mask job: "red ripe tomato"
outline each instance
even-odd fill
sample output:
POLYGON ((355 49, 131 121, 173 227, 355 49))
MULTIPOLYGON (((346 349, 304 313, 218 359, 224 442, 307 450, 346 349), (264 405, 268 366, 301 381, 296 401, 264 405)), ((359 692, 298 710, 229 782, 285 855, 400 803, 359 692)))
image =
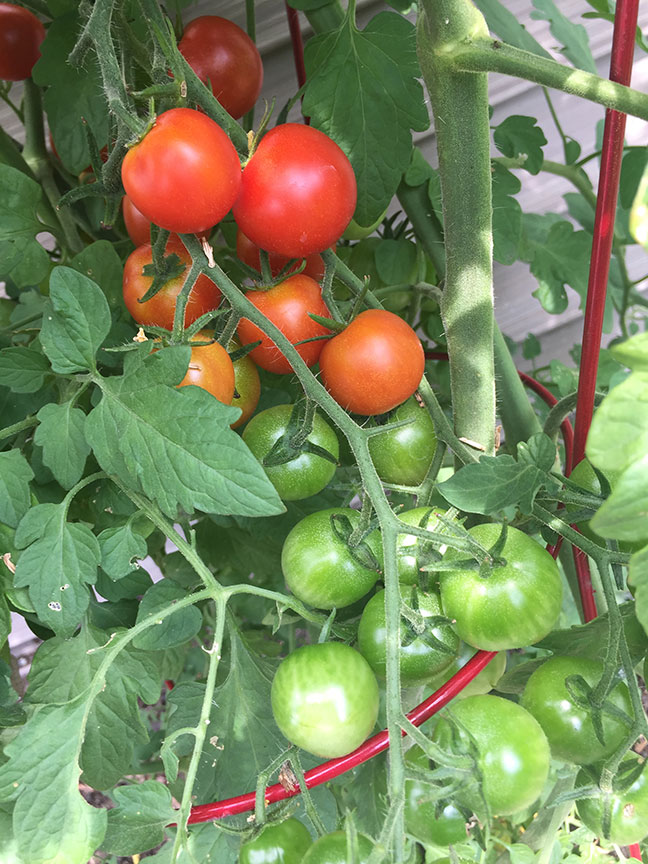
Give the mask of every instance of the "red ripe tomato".
POLYGON ((146 218, 163 228, 179 233, 201 233, 210 229, 228 213, 237 197, 241 182, 240 161, 234 146, 224 131, 212 120, 201 112, 187 108, 174 108, 159 115, 150 131, 126 154, 122 166, 122 179, 127 195, 146 218))
MULTIPOLYGON (((232 402, 235 386, 235 372, 231 359, 223 346, 215 341, 209 344, 192 346, 189 366, 185 376, 178 386, 195 385, 207 391, 224 404, 228 405, 232 402)), ((195 336, 197 341, 205 341, 210 338, 209 334, 201 332, 195 336)))
POLYGON ((130 239, 136 247, 150 243, 150 229, 151 223, 135 206, 129 197, 125 195, 122 200, 122 209, 125 226, 130 239))
POLYGON ((260 248, 292 258, 300 258, 322 251, 335 244, 351 220, 355 208, 357 193, 355 176, 349 160, 337 144, 324 133, 306 125, 289 123, 278 126, 267 133, 244 168, 240 192, 233 209, 234 218, 241 229, 260 248))
MULTIPOLYGON (((166 249, 167 254, 175 253, 185 265, 185 272, 176 278, 170 279, 156 295, 144 303, 139 303, 139 298, 145 295, 152 283, 152 277, 143 275, 142 271, 144 266, 152 263, 152 249, 150 244, 144 244, 133 251, 126 261, 123 277, 123 293, 125 305, 136 322, 145 325, 153 325, 172 330, 176 300, 184 284, 191 265, 191 257, 179 238, 170 237, 166 249)), ((212 280, 203 273, 195 283, 190 293, 185 311, 185 326, 189 326, 202 315, 218 306, 221 298, 221 292, 212 280)))
POLYGON ((178 48, 199 78, 205 83, 210 85, 214 95, 229 114, 236 119, 241 117, 255 105, 263 82, 263 68, 261 58, 254 42, 241 28, 231 21, 215 15, 206 15, 195 19, 186 26, 178 48))
MULTIPOLYGON (((236 247, 237 255, 241 261, 259 272, 261 267, 260 262, 259 247, 255 244, 239 229, 237 233, 236 247)), ((324 262, 320 254, 315 253, 306 257, 306 264, 300 275, 306 275, 319 282, 323 279, 325 268, 324 262)), ((276 253, 269 253, 269 263, 272 276, 276 276, 292 259, 276 253)), ((291 271, 297 269, 301 262, 297 261, 291 271)))
MULTIPOLYGON (((256 308, 266 316, 294 344, 300 341, 329 333, 327 329, 310 318, 309 313, 329 317, 330 313, 322 298, 320 285, 309 277, 299 274, 287 279, 267 291, 249 291, 246 296, 256 308)), ((250 352, 250 356, 257 365, 266 370, 277 373, 292 373, 292 366, 270 339, 254 324, 247 319, 241 319, 238 328, 239 337, 243 346, 261 339, 262 344, 250 352)), ((324 339, 296 346, 297 351, 308 366, 314 365, 318 360, 324 344, 324 339)))
POLYGON ((30 77, 34 65, 40 57, 40 46, 45 36, 45 28, 39 19, 27 9, 8 3, 0 3, 0 79, 12 81, 21 81, 30 77))
POLYGON ((320 365, 322 381, 335 400, 350 412, 366 416, 384 413, 401 404, 416 391, 424 371, 424 353, 419 338, 411 327, 397 315, 385 310, 370 309, 361 313, 339 334, 325 343, 320 356, 320 365))

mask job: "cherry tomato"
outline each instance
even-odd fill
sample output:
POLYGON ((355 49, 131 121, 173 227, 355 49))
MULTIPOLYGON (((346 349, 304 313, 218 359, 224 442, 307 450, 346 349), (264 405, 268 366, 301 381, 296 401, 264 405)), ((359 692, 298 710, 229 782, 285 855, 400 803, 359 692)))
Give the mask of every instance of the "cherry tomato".
POLYGON ((304 854, 312 844, 312 838, 303 823, 294 818, 289 818, 280 823, 266 825, 256 838, 242 846, 239 855, 239 864, 301 864, 304 854))
POLYGON ((206 15, 194 19, 186 25, 178 48, 201 81, 211 87, 213 94, 229 114, 237 120, 252 108, 257 101, 263 82, 263 66, 257 47, 248 34, 232 21, 215 15, 206 15))
MULTIPOLYGON (((303 451, 295 458, 285 463, 264 467, 268 477, 283 500, 292 501, 309 497, 318 493, 331 481, 337 465, 318 454, 303 451)), ((274 445, 286 433, 293 405, 278 405, 260 412, 251 419, 242 434, 243 439, 257 459, 262 462, 274 445)), ((306 440, 325 449, 337 459, 339 454, 339 444, 335 432, 321 416, 316 414, 314 419, 313 430, 306 440)))
MULTIPOLYGON (((235 378, 235 392, 230 404, 241 409, 242 414, 235 423, 231 424, 231 428, 238 428, 248 421, 255 411, 259 401, 261 388, 258 370, 251 358, 247 355, 233 362, 235 378)), ((236 350, 239 346, 235 342, 229 346, 231 351, 236 350)))
MULTIPOLYGON (((533 539, 518 529, 509 527, 506 542, 499 558, 504 562, 493 567, 485 578, 477 570, 460 569, 440 572, 440 581, 442 605, 448 617, 456 621, 455 628, 460 637, 473 647, 493 651, 523 647, 534 644, 548 634, 557 621, 562 604, 562 583, 557 564, 548 552, 533 539)), ((500 536, 501 525, 485 523, 472 527, 469 532, 485 548, 491 548, 500 536)), ((446 561, 465 559, 465 553, 449 548, 444 557, 446 561)))
POLYGON ((39 19, 28 9, 8 3, 0 3, 0 80, 19 81, 27 79, 31 76, 32 68, 40 57, 40 46, 45 37, 45 28, 39 19))
POLYGON ((235 221, 244 233, 260 248, 292 258, 301 258, 324 250, 335 244, 353 216, 357 193, 355 177, 350 163, 343 151, 328 136, 312 127, 301 124, 288 123, 277 126, 266 134, 244 169, 240 192, 233 209, 235 221))
MULTIPOLYGON (((192 346, 188 370, 185 376, 178 386, 195 385, 209 392, 217 399, 228 406, 233 400, 235 384, 235 372, 231 359, 223 346, 214 341, 206 345, 192 346)), ((208 334, 200 332, 194 337, 198 341, 204 341, 210 338, 208 334)))
POLYGON ((369 438, 369 450, 378 475, 383 482, 417 487, 424 479, 432 463, 437 445, 437 439, 429 412, 412 397, 394 410, 385 420, 390 423, 407 420, 412 421, 405 425, 369 438))
MULTIPOLYGON (((152 325, 172 329, 177 297, 182 289, 191 266, 191 257, 179 238, 170 237, 167 244, 166 254, 176 254, 185 265, 185 272, 179 276, 169 280, 156 295, 144 303, 137 302, 149 289, 153 281, 152 277, 143 275, 142 271, 144 266, 152 263, 152 248, 150 244, 144 244, 133 251, 126 261, 123 277, 123 293, 125 305, 136 322, 145 325, 152 325)), ((191 290, 185 311, 185 327, 189 326, 202 315, 218 306, 221 298, 221 292, 212 280, 205 274, 201 274, 191 290)))
MULTIPOLYGON (((439 673, 450 665, 460 642, 450 626, 432 625, 422 634, 417 636, 414 631, 408 632, 405 621, 401 619, 401 641, 399 654, 400 676, 402 687, 424 685, 432 676, 439 673), (448 649, 447 653, 435 644, 435 640, 448 649)), ((358 648, 380 680, 386 680, 386 649, 387 634, 385 608, 385 591, 378 591, 367 603, 363 611, 358 628, 358 648)), ((424 619, 444 615, 439 597, 433 590, 428 593, 416 591, 418 611, 424 619)), ((411 603, 411 598, 406 594, 404 599, 411 603)))
POLYGON ((301 864, 345 864, 352 860, 358 864, 366 864, 373 849, 373 842, 366 835, 357 834, 357 849, 358 855, 353 859, 349 857, 350 851, 347 844, 346 831, 336 831, 321 837, 312 845, 304 857, 301 864))
MULTIPOLYGON (((467 837, 466 819, 460 810, 453 804, 440 800, 438 796, 438 787, 419 779, 411 779, 405 781, 405 803, 404 814, 406 831, 421 843, 442 846, 464 842, 467 837)), ((422 749, 415 744, 405 755, 405 763, 421 770, 430 769, 430 761, 422 749)))
POLYGON ((377 581, 382 560, 380 532, 373 531, 366 537, 361 545, 352 550, 336 531, 337 526, 342 533, 345 517, 353 530, 360 520, 360 512, 347 508, 332 508, 309 514, 294 526, 287 536, 282 549, 282 569, 286 583, 293 594, 305 603, 320 609, 342 608, 350 605, 365 595, 377 581), (331 522, 335 515, 337 523, 331 522))
MULTIPOLYGON (((422 547, 426 547, 426 541, 414 534, 399 534, 397 540, 398 567, 399 581, 405 584, 417 584, 421 579, 422 575, 420 569, 422 565, 421 556, 422 547)), ((432 531, 439 532, 445 530, 439 516, 445 514, 445 509, 437 507, 419 507, 408 511, 398 514, 400 520, 408 525, 412 525, 425 528, 432 531)), ((441 554, 445 553, 447 547, 441 546, 438 550, 441 554)), ((428 576, 430 580, 434 578, 433 574, 429 571, 428 576)))
MULTIPOLYGON (((322 298, 320 285, 309 277, 298 273, 266 291, 249 291, 246 296, 260 312, 266 316, 294 345, 308 367, 317 363, 326 340, 319 340, 296 346, 299 341, 327 334, 331 332, 308 316, 310 312, 328 318, 330 313, 322 298)), ((267 371, 286 374, 292 372, 292 366, 272 341, 250 320, 243 318, 238 325, 238 335, 243 345, 260 340, 262 344, 252 350, 250 355, 256 364, 267 371)))
MULTIPOLYGON (((237 229, 236 249, 239 259, 250 267, 260 272, 261 265, 260 260, 259 247, 250 240, 242 231, 237 229)), ((308 276, 318 282, 323 279, 325 268, 324 261, 319 253, 315 253, 306 257, 304 269, 301 271, 301 275, 308 276)), ((276 276, 292 259, 275 253, 269 253, 269 264, 272 276, 276 276)), ((291 270, 298 269, 302 259, 295 263, 291 270)))
POLYGON ((150 243, 150 229, 151 223, 135 206, 129 197, 125 195, 122 200, 122 209, 125 226, 130 239, 136 247, 150 243))
POLYGON ((398 316, 385 310, 370 309, 360 313, 345 329, 325 344, 320 355, 320 365, 322 381, 335 400, 350 412, 365 416, 386 413, 412 396, 421 381, 425 362, 423 348, 414 330, 398 316))
MULTIPOLYGON (((474 695, 483 695, 488 693, 496 686, 506 669, 506 652, 499 652, 482 671, 465 686, 454 698, 461 699, 474 695)), ((435 692, 468 662, 475 654, 475 649, 465 643, 461 642, 456 656, 452 658, 450 666, 441 674, 430 679, 428 686, 429 692, 435 692)))
MULTIPOLYGON (((582 657, 556 656, 549 659, 533 672, 526 685, 521 703, 540 723, 548 739, 554 758, 578 764, 588 764, 602 760, 611 755, 627 735, 628 727, 620 721, 605 713, 601 713, 601 719, 604 743, 600 742, 596 734, 590 711, 578 705, 565 684, 566 677, 580 675, 590 687, 595 687, 603 676, 604 666, 602 662, 582 657)), ((620 681, 608 697, 611 704, 632 718, 633 714, 629 692, 625 683, 620 681)))
POLYGON ((358 747, 373 730, 378 715, 379 691, 375 677, 366 661, 357 651, 345 644, 329 642, 299 648, 282 661, 274 677, 271 692, 272 709, 277 726, 289 741, 314 755, 326 758, 334 758, 348 754, 358 747))
MULTIPOLYGON (((620 846, 625 846, 641 842, 648 834, 648 777, 645 770, 624 790, 629 778, 627 772, 635 770, 639 760, 636 754, 627 754, 621 763, 620 770, 614 782, 615 790, 611 796, 611 821, 609 835, 605 840, 620 846)), ((579 816, 585 825, 599 837, 603 837, 603 800, 599 798, 583 798, 577 802, 576 808, 579 816)), ((587 770, 581 770, 576 779, 576 787, 592 785, 593 779, 587 770)))
MULTIPOLYGON (((544 732, 533 716, 517 703, 493 695, 476 695, 450 704, 435 728, 434 738, 446 751, 468 753, 475 745, 478 770, 482 783, 482 794, 493 816, 513 814, 531 805, 541 793, 549 773, 550 751, 544 732), (447 717, 451 717, 456 723, 453 736, 447 717)), ((465 801, 470 807, 480 809, 481 796, 476 792, 465 791, 465 801)))
POLYGON ((149 132, 126 154, 122 166, 122 179, 127 195, 146 218, 163 228, 179 233, 200 233, 208 231, 228 213, 237 197, 241 182, 240 162, 236 150, 225 132, 212 120, 201 112, 187 108, 174 108, 159 115, 149 132))

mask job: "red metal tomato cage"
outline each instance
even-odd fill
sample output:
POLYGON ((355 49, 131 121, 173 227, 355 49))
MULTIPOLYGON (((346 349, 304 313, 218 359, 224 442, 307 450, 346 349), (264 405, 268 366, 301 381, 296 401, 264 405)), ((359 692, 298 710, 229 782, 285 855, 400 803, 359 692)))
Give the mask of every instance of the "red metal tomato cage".
MULTIPOLYGON (((626 115, 612 110, 606 111, 589 279, 584 324, 574 430, 569 420, 565 420, 561 427, 565 449, 565 473, 569 473, 584 457, 586 440, 592 418, 603 321, 624 141, 626 115)), ((610 73, 610 79, 626 85, 630 84, 639 0, 618 0, 615 17, 610 73)), ((474 657, 445 684, 406 716, 417 727, 430 718, 460 692, 495 657, 495 652, 478 651, 474 657)), ((324 763, 306 772, 304 778, 307 789, 313 788, 354 768, 387 749, 389 742, 387 730, 383 730, 372 737, 350 754, 324 763)), ((228 799, 193 807, 188 821, 190 825, 253 810, 255 805, 255 792, 251 792, 228 799)), ((584 620, 589 621, 597 616, 596 603, 586 556, 574 548, 574 555, 584 620)), ((297 12, 286 4, 299 86, 305 82, 303 47, 297 12)), ((266 788, 265 800, 268 805, 300 794, 300 790, 290 790, 277 783, 266 788)), ((555 397, 539 382, 520 371, 521 380, 550 406, 556 403, 555 397)), ((639 844, 629 846, 630 857, 641 860, 639 844)), ((549 549, 556 558, 560 543, 549 549)), ((432 353, 433 358, 443 359, 444 355, 432 353)))

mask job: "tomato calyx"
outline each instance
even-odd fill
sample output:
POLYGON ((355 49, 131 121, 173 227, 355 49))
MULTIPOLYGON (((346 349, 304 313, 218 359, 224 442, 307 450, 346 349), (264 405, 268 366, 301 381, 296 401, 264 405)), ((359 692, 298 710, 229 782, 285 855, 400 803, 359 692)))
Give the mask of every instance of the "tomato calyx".
POLYGON ((400 614, 404 624, 403 633, 401 639, 401 644, 404 648, 418 639, 425 643, 429 647, 451 657, 455 656, 456 651, 434 634, 435 629, 452 626, 451 620, 444 615, 424 615, 419 606, 419 589, 412 585, 409 604, 405 599, 401 598, 401 607, 400 614))
POLYGON ((175 252, 167 254, 164 251, 158 252, 157 241, 153 248, 153 259, 151 264, 146 264, 142 269, 142 275, 153 278, 152 284, 143 296, 137 299, 137 303, 145 303, 157 294, 169 280, 179 277, 185 272, 186 268, 185 264, 175 252))
MULTIPOLYGON (((575 706, 585 710, 591 715, 592 725, 597 739, 602 746, 606 746, 607 742, 603 725, 603 715, 615 718, 625 724, 630 728, 632 724, 631 718, 621 709, 605 697, 603 702, 595 696, 599 685, 592 687, 581 674, 571 674, 564 679, 565 687, 575 706)), ((615 676, 608 688, 608 694, 618 682, 619 678, 615 676)))
POLYGON ((364 539, 374 530, 374 526, 353 526, 345 514, 333 513, 330 518, 332 530, 339 540, 345 544, 352 559, 362 566, 379 573, 383 573, 381 566, 368 543, 364 539))
MULTIPOLYGON (((312 432, 315 414, 315 404, 309 400, 299 400, 294 405, 284 434, 278 439, 262 461, 263 467, 271 467, 288 463, 296 459, 303 453, 309 453, 320 457, 336 465, 338 464, 338 458, 326 449, 308 439, 312 432)), ((258 343, 252 343, 252 346, 244 346, 251 349, 258 343)))

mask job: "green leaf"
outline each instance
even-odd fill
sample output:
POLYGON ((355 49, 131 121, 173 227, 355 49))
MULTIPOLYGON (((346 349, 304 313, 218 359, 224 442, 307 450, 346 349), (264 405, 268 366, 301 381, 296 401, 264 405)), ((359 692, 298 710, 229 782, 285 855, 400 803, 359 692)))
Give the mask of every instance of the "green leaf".
POLYGON ((165 826, 176 818, 176 813, 172 806, 171 794, 165 786, 153 779, 132 786, 118 787, 110 794, 118 806, 108 812, 108 827, 101 849, 122 856, 131 855, 149 850, 163 841, 165 826))
POLYGON ((520 49, 528 51, 542 57, 550 58, 551 56, 531 35, 517 17, 498 0, 474 0, 476 7, 481 11, 485 18, 489 29, 503 40, 520 49))
POLYGON ((110 314, 108 304, 102 290, 91 280, 69 267, 56 267, 52 273, 50 280, 50 302, 45 309, 41 334, 42 346, 55 371, 64 374, 96 369, 95 356, 110 329, 110 314))
POLYGON ((13 816, 13 830, 21 857, 30 864, 86 864, 104 837, 107 811, 95 808, 86 803, 79 791, 79 767, 77 750, 83 731, 85 704, 68 704, 41 710, 34 715, 15 738, 4 749, 9 761, 0 766, 0 801, 16 800, 13 816))
POLYGON ((642 246, 648 250, 648 165, 647 165, 640 182, 631 209, 629 220, 629 228, 633 238, 642 246))
MULTIPOLYGON (((9 666, 2 660, 0 660, 0 728, 14 727, 24 724, 27 718, 26 713, 18 700, 18 696, 11 685, 11 671, 9 666)), ((4 601, 0 597, 0 609, 4 601)), ((3 640, 0 638, 0 646, 3 640)))
POLYGON ((140 568, 137 561, 146 557, 148 553, 146 541, 144 537, 133 530, 132 525, 129 523, 122 526, 106 529, 99 534, 98 539, 101 551, 101 566, 105 573, 113 580, 118 580, 140 568))
POLYGON ((404 283, 410 283, 416 276, 417 255, 416 246, 413 242, 404 238, 398 239, 382 239, 376 248, 375 257, 376 268, 380 278, 385 285, 394 285, 404 283))
POLYGON ((113 243, 106 240, 99 240, 86 247, 69 262, 69 266, 83 274, 102 288, 111 309, 119 310, 123 309, 123 264, 113 243))
POLYGON ((627 340, 621 343, 614 345, 610 350, 615 359, 620 363, 636 371, 644 372, 648 372, 648 332, 643 332, 638 334, 627 340))
POLYGON ((597 75, 597 69, 589 45, 587 32, 582 25, 573 23, 559 10, 553 0, 533 0, 533 4, 538 11, 530 13, 532 18, 548 21, 552 34, 562 45, 561 51, 576 67, 597 75))
POLYGON ((535 335, 530 332, 525 339, 522 346, 522 354, 525 359, 532 359, 539 356, 542 351, 541 343, 535 335))
POLYGON ((381 12, 360 32, 348 16, 338 30, 315 37, 306 44, 305 55, 307 81, 303 104, 303 112, 310 117, 314 126, 328 134, 344 151, 351 161, 358 185, 358 199, 354 217, 361 225, 370 225, 381 215, 389 203, 409 163, 412 146, 411 130, 424 131, 430 123, 425 104, 415 46, 415 29, 409 21, 393 12, 381 12))
POLYGON ((46 277, 50 267, 49 258, 46 251, 34 237, 46 228, 35 216, 42 193, 39 185, 20 171, 0 163, 0 199, 2 203, 0 210, 0 279, 11 279, 20 288, 37 284, 46 277))
POLYGON ((0 453, 0 521, 12 528, 16 527, 30 507, 31 495, 29 483, 33 479, 34 474, 26 459, 19 450, 11 450, 0 453))
MULTIPOLYGON (((229 513, 257 516, 281 513, 284 507, 262 468, 241 439, 228 425, 236 419, 237 410, 224 405, 201 388, 187 387, 177 389, 157 383, 157 369, 169 361, 153 355, 152 361, 145 364, 136 374, 104 381, 102 402, 87 416, 86 436, 101 467, 109 474, 116 474, 133 489, 140 489, 168 515, 174 518, 179 508, 190 514, 196 509, 212 513, 229 513)), ((182 377, 182 356, 170 348, 157 354, 181 361, 176 373, 182 377)))
POLYGON ((109 112, 102 86, 98 65, 91 52, 86 52, 82 68, 76 68, 67 62, 78 37, 80 26, 79 7, 76 3, 74 11, 55 19, 48 28, 46 37, 40 47, 41 57, 32 70, 32 77, 37 84, 46 88, 43 103, 58 153, 65 167, 76 175, 90 164, 90 155, 83 126, 84 122, 91 128, 100 148, 108 141, 109 112))
POLYGON ((520 192, 521 184, 517 177, 497 163, 494 163, 492 173, 493 183, 492 187, 493 203, 493 256, 499 262, 505 265, 509 265, 517 261, 522 230, 522 212, 519 202, 512 196, 520 192))
POLYGON ((83 474, 87 457, 91 449, 85 438, 84 429, 86 416, 82 410, 68 402, 61 405, 50 403, 41 408, 37 416, 40 422, 36 430, 34 438, 35 443, 43 448, 43 462, 51 471, 58 483, 65 489, 71 489, 80 479, 83 474))
MULTIPOLYGON (((94 584, 100 557, 99 543, 92 532, 85 524, 71 524, 65 521, 66 511, 65 506, 48 505, 57 509, 49 519, 40 538, 35 540, 21 555, 17 565, 14 584, 18 587, 28 587, 30 598, 41 621, 58 635, 71 636, 88 606, 89 598, 87 584, 94 584)), ((17 538, 23 536, 19 525, 17 538)))
POLYGON ((34 393, 42 388, 47 374, 51 372, 48 361, 42 353, 25 347, 9 347, 0 351, 0 378, 5 386, 17 393, 34 393))
POLYGON ((511 115, 496 127, 493 134, 495 144, 500 152, 505 156, 516 159, 522 156, 526 157, 523 167, 532 174, 538 174, 544 161, 543 146, 548 143, 542 130, 538 125, 536 118, 520 115, 511 115))
POLYGON ((648 451, 648 372, 641 371, 632 373, 627 379, 617 386, 608 394, 594 414, 586 446, 586 454, 594 466, 607 474, 622 472, 644 459, 648 451))
POLYGON ((592 530, 604 537, 634 542, 641 540, 648 541, 648 452, 642 460, 633 463, 615 482, 615 489, 593 517, 590 523, 592 530))
MULTIPOLYGON (((161 682, 159 660, 156 656, 140 651, 129 645, 118 654, 106 674, 105 685, 90 707, 80 758, 84 782, 98 789, 111 788, 124 774, 132 772, 134 747, 147 744, 148 732, 138 705, 138 695, 145 704, 154 704, 159 698, 161 682)), ((30 684, 26 699, 30 704, 44 705, 71 701, 85 694, 105 655, 100 649, 110 641, 110 633, 86 626, 72 639, 53 638, 43 643, 36 652, 30 674, 30 684)))
POLYGON ((630 561, 628 582, 636 587, 635 593, 636 615, 643 628, 644 635, 648 634, 648 546, 632 555, 630 561))
MULTIPOLYGON (((157 650, 176 647, 183 644, 196 636, 202 624, 202 612, 197 606, 193 605, 182 609, 137 635, 133 641, 134 646, 144 650, 157 650)), ((137 617, 137 623, 156 616, 161 610, 189 596, 188 592, 172 581, 164 579, 149 588, 142 599, 137 617)))

